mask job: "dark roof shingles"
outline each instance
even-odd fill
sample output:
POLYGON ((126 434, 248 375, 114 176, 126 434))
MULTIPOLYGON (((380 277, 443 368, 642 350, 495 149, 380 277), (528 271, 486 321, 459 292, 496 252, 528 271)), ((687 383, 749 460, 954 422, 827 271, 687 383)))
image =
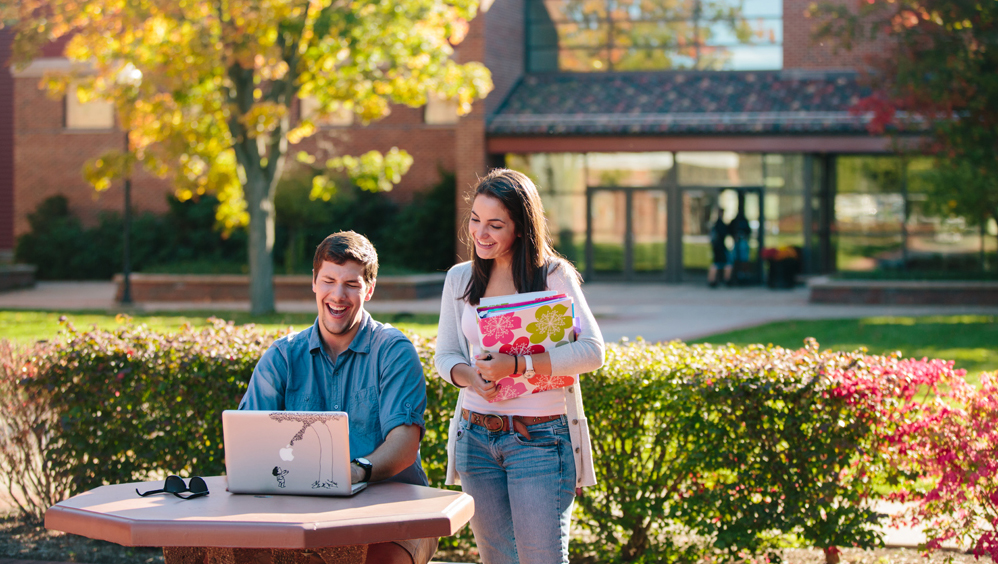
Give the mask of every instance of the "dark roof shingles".
POLYGON ((850 113, 850 108, 869 91, 859 84, 855 73, 837 73, 777 71, 736 72, 670 71, 631 73, 563 73, 525 76, 496 114, 489 117, 488 133, 492 135, 525 135, 548 134, 575 135, 600 134, 865 133, 868 117, 850 113))

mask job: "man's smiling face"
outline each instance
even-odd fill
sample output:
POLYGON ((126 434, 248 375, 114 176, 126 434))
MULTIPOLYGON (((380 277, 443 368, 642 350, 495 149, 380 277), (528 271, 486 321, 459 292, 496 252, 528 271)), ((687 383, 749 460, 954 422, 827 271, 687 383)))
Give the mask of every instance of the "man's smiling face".
POLYGON ((345 350, 352 340, 363 318, 363 304, 373 296, 374 283, 367 284, 364 279, 364 266, 354 260, 346 260, 342 265, 329 261, 323 261, 321 268, 313 275, 313 288, 316 298, 321 335, 327 346, 336 354, 345 350))

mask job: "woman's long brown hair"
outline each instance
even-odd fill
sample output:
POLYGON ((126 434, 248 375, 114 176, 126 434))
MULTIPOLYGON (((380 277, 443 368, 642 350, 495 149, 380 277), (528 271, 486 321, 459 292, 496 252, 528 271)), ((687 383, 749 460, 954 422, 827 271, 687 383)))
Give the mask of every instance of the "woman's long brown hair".
MULTIPOLYGON (((505 207, 514 225, 514 233, 519 235, 513 241, 511 268, 516 291, 522 293, 547 290, 547 273, 559 267, 570 269, 570 273, 578 278, 578 272, 552 248, 548 236, 547 226, 540 197, 534 184, 525 174, 508 169, 499 168, 493 170, 479 181, 471 198, 483 195, 495 198, 505 207)), ((462 298, 472 304, 478 304, 487 288, 494 260, 479 258, 475 249, 473 240, 468 240, 472 261, 472 275, 462 298)))

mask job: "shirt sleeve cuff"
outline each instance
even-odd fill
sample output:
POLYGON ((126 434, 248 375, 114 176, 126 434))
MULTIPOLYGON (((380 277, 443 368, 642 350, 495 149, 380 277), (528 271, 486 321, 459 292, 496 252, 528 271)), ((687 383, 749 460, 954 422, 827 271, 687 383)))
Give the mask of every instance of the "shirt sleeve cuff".
POLYGON ((383 433, 386 436, 395 428, 401 425, 415 425, 419 426, 421 430, 420 439, 425 435, 425 422, 422 416, 414 409, 409 409, 407 412, 396 414, 383 423, 383 433))

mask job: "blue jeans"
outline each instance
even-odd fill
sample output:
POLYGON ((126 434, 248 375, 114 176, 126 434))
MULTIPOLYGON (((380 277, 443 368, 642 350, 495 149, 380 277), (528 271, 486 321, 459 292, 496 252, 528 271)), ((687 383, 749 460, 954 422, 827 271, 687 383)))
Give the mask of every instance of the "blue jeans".
POLYGON ((575 493, 576 470, 566 416, 556 420, 528 427, 531 441, 516 432, 490 431, 480 426, 472 426, 465 420, 461 419, 456 441, 455 462, 463 490, 475 499, 475 510, 471 525, 483 564, 536 563, 540 564, 567 563, 571 514, 575 493))
POLYGON ((734 262, 744 263, 749 262, 749 257, 750 253, 749 246, 749 241, 746 239, 736 239, 734 253, 734 262))

